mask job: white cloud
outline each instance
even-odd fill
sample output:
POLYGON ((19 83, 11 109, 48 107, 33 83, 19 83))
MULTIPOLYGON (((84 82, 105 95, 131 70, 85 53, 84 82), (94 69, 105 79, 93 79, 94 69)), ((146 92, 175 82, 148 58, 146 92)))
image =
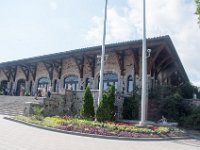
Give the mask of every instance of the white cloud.
MULTIPOLYGON (((152 37, 164 35, 170 35, 179 55, 182 62, 190 79, 194 83, 200 83, 200 66, 198 62, 200 54, 199 47, 200 49, 200 30, 197 24, 197 18, 194 13, 195 11, 195 5, 193 1, 179 0, 164 0, 160 1, 156 0, 152 0, 150 1, 146 1, 147 13, 147 36, 152 37)), ((142 1, 134 0, 128 0, 127 7, 123 9, 124 11, 123 13, 119 12, 114 8, 109 6, 108 12, 107 35, 107 41, 108 43, 112 42, 129 40, 140 39, 142 36, 142 1)), ((86 36, 87 41, 93 44, 101 43, 102 35, 102 27, 103 21, 102 17, 95 16, 92 21, 93 25, 92 27, 86 36)))

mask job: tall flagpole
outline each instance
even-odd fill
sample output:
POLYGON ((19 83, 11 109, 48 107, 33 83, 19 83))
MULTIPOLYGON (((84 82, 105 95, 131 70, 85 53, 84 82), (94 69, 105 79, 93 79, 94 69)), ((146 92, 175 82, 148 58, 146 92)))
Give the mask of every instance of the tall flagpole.
POLYGON ((142 87, 141 104, 141 118, 140 125, 145 125, 146 120, 147 104, 148 97, 147 94, 147 60, 146 49, 147 51, 146 46, 146 2, 147 1, 143 0, 143 34, 142 51, 142 87))
POLYGON ((103 38, 102 49, 101 62, 100 66, 101 65, 100 71, 100 75, 99 90, 98 105, 100 104, 100 100, 102 99, 103 82, 103 78, 104 66, 105 49, 105 45, 106 33, 106 28, 107 14, 107 4, 108 0, 105 1, 105 6, 104 19, 103 34, 103 38))

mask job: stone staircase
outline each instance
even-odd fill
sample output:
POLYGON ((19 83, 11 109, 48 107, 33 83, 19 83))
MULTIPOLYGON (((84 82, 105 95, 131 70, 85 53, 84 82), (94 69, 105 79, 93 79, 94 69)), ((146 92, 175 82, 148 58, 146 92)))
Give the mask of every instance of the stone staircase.
POLYGON ((30 96, 0 96, 0 115, 8 115, 12 116, 21 115, 24 113, 24 109, 26 105, 26 103, 32 103, 41 102, 43 101, 42 97, 40 100, 35 100, 35 98, 30 96))

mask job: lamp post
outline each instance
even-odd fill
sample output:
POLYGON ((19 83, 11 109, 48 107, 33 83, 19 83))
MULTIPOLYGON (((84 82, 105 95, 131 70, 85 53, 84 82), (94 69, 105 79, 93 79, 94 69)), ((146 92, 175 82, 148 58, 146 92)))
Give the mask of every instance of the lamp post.
POLYGON ((103 79, 104 65, 105 48, 106 31, 106 27, 107 15, 107 4, 108 0, 105 1, 105 6, 104 19, 103 34, 103 38, 102 49, 101 62, 100 67, 101 65, 100 70, 100 75, 99 90, 98 105, 100 104, 100 100, 102 99, 102 95, 103 83, 103 79))
POLYGON ((147 86, 148 88, 147 83, 147 58, 146 49, 147 51, 146 44, 146 2, 147 1, 143 0, 143 34, 142 51, 142 87, 141 104, 141 120, 139 124, 142 126, 146 124, 146 120, 147 104, 148 99, 147 90, 147 86))

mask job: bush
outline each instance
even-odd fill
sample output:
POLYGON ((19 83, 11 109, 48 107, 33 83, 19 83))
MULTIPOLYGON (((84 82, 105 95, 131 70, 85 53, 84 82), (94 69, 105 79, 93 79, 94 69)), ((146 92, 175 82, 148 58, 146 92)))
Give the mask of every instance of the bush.
POLYGON ((105 92, 102 97, 102 100, 101 100, 96 112, 96 118, 99 122, 103 122, 109 120, 110 119, 109 114, 109 108, 107 104, 107 95, 105 92))
POLYGON ((130 120, 134 119, 138 119, 139 109, 139 103, 137 95, 132 96, 134 97, 125 97, 123 105, 123 118, 126 119, 130 120))
POLYGON ((115 98, 115 87, 113 86, 111 86, 108 92, 103 94, 103 97, 97 109, 96 115, 96 119, 101 122, 109 121, 113 121, 115 116, 115 110, 114 106, 115 98))
POLYGON ((31 109, 33 109, 33 114, 37 116, 42 116, 42 115, 44 108, 40 106, 35 106, 31 109))
POLYGON ((3 95, 3 91, 1 89, 0 91, 0 95, 3 95))
POLYGON ((30 96, 30 92, 26 91, 24 95, 26 96, 30 96))
POLYGON ((197 87, 194 86, 190 83, 184 83, 181 87, 181 93, 183 98, 189 99, 193 98, 193 94, 195 93, 198 94, 198 90, 197 87))
POLYGON ((114 107, 115 99, 115 86, 112 85, 109 89, 109 90, 107 94, 108 104, 110 112, 110 121, 113 121, 115 118, 115 105, 114 107))
POLYGON ((83 100, 83 104, 81 108, 81 116, 86 119, 94 119, 95 114, 94 109, 93 101, 93 97, 89 87, 88 85, 84 94, 83 100))
POLYGON ((200 130, 200 106, 196 108, 195 108, 191 115, 190 114, 187 118, 186 116, 185 119, 184 126, 188 128, 200 130))
POLYGON ((160 117, 163 116, 169 121, 175 121, 179 122, 181 119, 181 117, 186 116, 188 115, 189 111, 188 109, 183 102, 182 98, 179 93, 175 93, 175 94, 168 96, 165 98, 161 99, 160 105, 159 108, 159 113, 160 117))

